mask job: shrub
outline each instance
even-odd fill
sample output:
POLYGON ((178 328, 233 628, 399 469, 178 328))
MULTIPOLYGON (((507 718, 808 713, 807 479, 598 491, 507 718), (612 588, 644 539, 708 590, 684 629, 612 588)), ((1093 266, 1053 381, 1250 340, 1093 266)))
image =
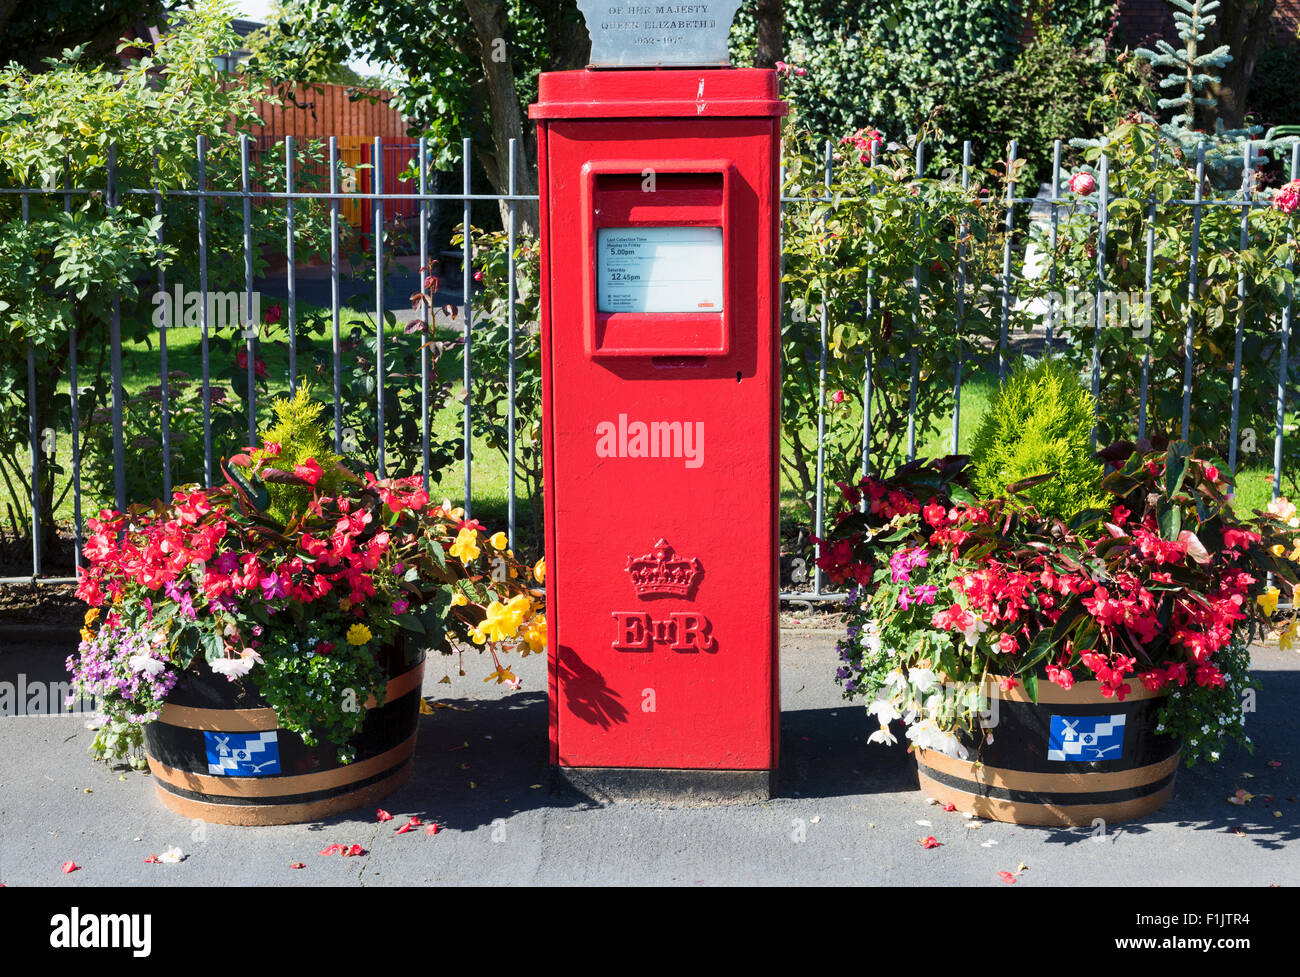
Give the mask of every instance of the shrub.
POLYGON ((1092 458, 1091 434, 1097 403, 1069 366, 1046 359, 1032 369, 1019 368, 995 396, 974 437, 972 445, 973 472, 972 489, 982 498, 1001 497, 1011 484, 1050 473, 1053 477, 1025 489, 1020 494, 1046 517, 1070 517, 1080 511, 1101 504, 1101 465, 1092 458))

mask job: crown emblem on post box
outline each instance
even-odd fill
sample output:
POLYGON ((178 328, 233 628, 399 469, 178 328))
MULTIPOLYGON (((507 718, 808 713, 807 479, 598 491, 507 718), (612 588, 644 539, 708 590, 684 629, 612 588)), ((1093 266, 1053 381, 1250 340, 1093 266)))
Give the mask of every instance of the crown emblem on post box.
POLYGON ((678 557, 674 549, 665 539, 660 538, 650 552, 638 558, 629 557, 626 569, 630 575, 638 597, 672 596, 689 597, 704 572, 700 561, 696 558, 686 559, 678 557))

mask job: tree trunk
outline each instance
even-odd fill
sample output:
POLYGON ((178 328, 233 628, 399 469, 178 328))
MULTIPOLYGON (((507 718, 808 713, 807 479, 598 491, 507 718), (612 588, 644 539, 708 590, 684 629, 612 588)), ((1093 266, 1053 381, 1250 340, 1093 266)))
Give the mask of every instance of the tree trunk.
POLYGON ((1228 44, 1232 60, 1220 70, 1221 81, 1210 89, 1217 101, 1216 107, 1207 111, 1207 120, 1211 125, 1220 120, 1226 130, 1244 127, 1247 96, 1252 75, 1259 55, 1270 39, 1272 18, 1277 0, 1222 0, 1214 28, 1217 44, 1228 44))
MULTIPOLYGON (((509 139, 516 139, 517 158, 515 187, 518 194, 537 194, 536 171, 529 153, 525 137, 523 114, 515 84, 515 72, 506 38, 509 26, 507 5, 501 0, 463 0, 478 40, 480 58, 486 84, 488 106, 491 122, 492 152, 479 154, 489 178, 499 194, 507 192, 509 185, 509 139)), ((518 225, 522 232, 536 235, 538 226, 538 208, 534 202, 520 202, 515 205, 518 225)), ((508 208, 502 204, 503 221, 507 219, 508 208)))
POLYGON ((782 0, 759 0, 755 13, 757 32, 757 43, 754 59, 754 66, 760 68, 771 68, 784 57, 784 9, 782 0))

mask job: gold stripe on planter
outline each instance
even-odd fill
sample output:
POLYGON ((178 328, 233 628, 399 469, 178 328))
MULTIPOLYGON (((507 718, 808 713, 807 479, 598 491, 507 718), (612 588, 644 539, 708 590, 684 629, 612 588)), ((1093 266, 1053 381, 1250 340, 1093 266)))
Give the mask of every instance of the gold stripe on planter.
POLYGON ((415 747, 416 737, 413 733, 408 739, 394 748, 374 757, 336 768, 306 774, 266 777, 238 777, 205 775, 173 769, 161 763, 154 756, 147 755, 152 773, 156 780, 190 792, 226 797, 271 797, 297 795, 336 787, 360 781, 388 770, 411 755, 415 747))
POLYGON ((1056 774, 1019 771, 985 765, 977 765, 933 751, 919 750, 917 754, 918 763, 928 769, 983 785, 1022 791, 1040 791, 1046 793, 1087 793, 1140 787, 1168 776, 1176 770, 1180 757, 1176 754, 1156 763, 1134 769, 1109 772, 1072 772, 1056 774))
POLYGON ((187 704, 166 704, 158 720, 145 728, 146 754, 159 797, 168 808, 187 817, 234 825, 284 824, 315 820, 371 804, 400 785, 410 775, 418 730, 420 694, 424 671, 424 653, 409 667, 401 644, 380 648, 379 660, 387 679, 384 705, 368 700, 362 726, 346 740, 353 763, 339 763, 338 745, 321 740, 308 745, 293 731, 280 728, 273 708, 231 708, 249 701, 250 685, 232 686, 200 665, 185 673, 187 704), (226 701, 228 708, 213 707, 226 701))
MULTIPOLYGON (((278 720, 273 708, 235 709, 218 709, 164 704, 157 721, 171 725, 211 731, 236 732, 270 731, 278 728, 278 720)), ((386 703, 391 701, 422 685, 424 665, 422 661, 411 669, 389 680, 386 687, 386 703)), ((366 709, 374 709, 378 704, 372 694, 364 704, 366 709)))
POLYGON ((1173 780, 1156 792, 1140 798, 1099 804, 1050 804, 1001 800, 996 798, 975 796, 949 788, 931 779, 921 769, 919 776, 921 791, 943 804, 953 804, 957 810, 970 813, 983 818, 1025 825, 1069 827, 1090 827, 1097 818, 1109 824, 1141 817, 1162 807, 1172 796, 1173 780))
POLYGON ((159 796, 165 806, 183 817, 217 823, 246 826, 288 824, 315 821, 375 803, 396 789, 410 777, 414 762, 408 759, 397 771, 380 780, 348 793, 321 800, 277 805, 241 806, 211 803, 163 791, 161 782, 157 786, 159 796))
MULTIPOLYGON (((1047 680, 1039 680, 1037 702, 1041 704, 1075 704, 1081 701, 1100 703, 1116 703, 1117 699, 1102 697, 1101 692, 1101 683, 1096 681, 1079 681, 1067 690, 1047 680)), ((1029 703, 1033 701, 1021 682, 1009 690, 1001 690, 996 677, 991 677, 982 692, 1004 701, 1029 703)), ((1124 702, 1164 697, 1168 693, 1152 691, 1146 688, 1136 676, 1132 676, 1131 691, 1125 695, 1124 702)))
POLYGON ((1078 682, 1070 691, 1040 680, 1037 703, 1019 686, 1004 693, 994 679, 990 689, 995 709, 982 739, 965 741, 970 759, 962 760, 930 750, 915 750, 921 788, 926 794, 963 812, 997 820, 1036 825, 1089 826, 1095 818, 1115 822, 1145 815, 1161 807, 1170 798, 1180 758, 1179 741, 1159 731, 1159 714, 1167 699, 1140 687, 1120 701, 1102 696, 1100 682, 1078 682))

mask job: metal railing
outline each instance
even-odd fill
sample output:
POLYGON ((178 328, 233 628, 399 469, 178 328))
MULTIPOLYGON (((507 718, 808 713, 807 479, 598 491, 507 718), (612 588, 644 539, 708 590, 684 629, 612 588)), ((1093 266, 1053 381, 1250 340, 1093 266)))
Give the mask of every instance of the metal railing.
MULTIPOLYGON (((267 191, 250 183, 250 136, 240 137, 240 189, 218 190, 207 185, 207 139, 196 140, 197 181, 194 189, 118 188, 115 150, 109 149, 104 190, 109 208, 120 206, 122 196, 152 196, 155 215, 162 217, 167 198, 190 199, 197 205, 197 230, 204 469, 209 486, 215 473, 211 421, 213 388, 209 360, 208 204, 214 200, 237 201, 242 207, 245 295, 253 293, 252 201, 284 203, 290 391, 297 389, 296 201, 320 201, 328 206, 335 451, 343 451, 340 272, 340 213, 344 204, 369 204, 375 278, 375 357, 378 476, 387 475, 384 435, 385 303, 384 243, 386 202, 400 200, 419 209, 419 263, 429 267, 429 207, 437 202, 461 203, 466 231, 471 225, 471 204, 482 200, 504 205, 508 245, 507 478, 508 537, 513 547, 516 537, 516 323, 518 205, 539 198, 516 193, 516 145, 510 140, 508 193, 473 193, 470 139, 465 139, 460 193, 429 193, 429 153, 424 138, 417 143, 418 185, 411 193, 342 192, 338 139, 328 140, 328 192, 294 189, 294 140, 285 138, 286 189, 267 191)), ((461 422, 466 515, 473 506, 474 258, 471 234, 466 233, 461 266, 464 404, 461 422)), ((109 327, 110 401, 115 505, 126 508, 123 368, 120 296, 113 295, 109 327)), ((0 579, 0 583, 68 584, 76 578, 43 576, 39 487, 41 456, 36 403, 36 355, 29 346, 27 364, 32 520, 32 574, 0 579)), ((1247 244, 1249 210, 1267 204, 1251 195, 1251 152, 1247 148, 1242 195, 1236 199, 1204 198, 1200 191, 1204 179, 1205 147, 1197 155, 1196 197, 1161 204, 1193 208, 1194 227, 1187 294, 1195 294, 1198 277, 1200 219, 1205 207, 1241 207, 1241 247, 1247 244)), ((1006 375, 1010 313, 1014 301, 1012 235, 1016 207, 1044 203, 1039 197, 1018 196, 1012 181, 1003 201, 1007 234, 1003 245, 997 366, 999 381, 1006 375)), ((817 472, 812 506, 815 536, 824 534, 828 339, 829 310, 823 299, 819 311, 817 472)), ((84 526, 76 328, 68 336, 68 389, 71 396, 72 483, 75 563, 80 566, 84 526)), ((1280 490, 1292 296, 1289 288, 1279 324, 1280 360, 1277 366, 1273 494, 1280 490)), ((170 399, 166 327, 158 335, 160 396, 159 431, 163 456, 163 493, 171 494, 170 399)), ((258 330, 250 304, 244 308, 248 395, 246 405, 249 443, 255 443, 257 424, 256 361, 258 330)), ((421 343, 421 475, 427 489, 431 474, 431 403, 429 348, 421 343)), ((1096 289, 1104 292, 1107 272, 1104 239, 1110 192, 1108 162, 1102 155, 1098 172, 1096 289)), ((30 220, 30 199, 35 196, 61 198, 68 212, 74 197, 101 192, 97 187, 0 187, 0 194, 19 194, 24 220, 30 220)), ((1229 466, 1235 470, 1244 316, 1236 326, 1229 466)), ((1054 148, 1048 215, 1049 247, 1055 251, 1061 206, 1061 141, 1054 148)), ((963 382, 963 340, 959 333, 952 377, 951 446, 957 451, 963 382)), ((872 371, 869 358, 863 376, 862 473, 870 473, 872 371)), ((1187 322, 1181 425, 1184 438, 1190 425, 1194 315, 1187 322)), ((844 593, 826 589, 821 568, 812 569, 810 590, 787 590, 780 595, 786 601, 839 600, 844 593)), ((781 196, 782 205, 830 201, 835 156, 827 143, 819 196, 781 196)), ((914 459, 917 451, 916 408, 919 376, 912 348, 906 457, 914 459)), ((1140 380, 1139 438, 1146 435, 1150 354, 1148 349, 1140 380)), ((1146 288, 1152 287, 1155 204, 1147 213, 1145 248, 1146 288)), ((372 145, 373 186, 382 187, 386 148, 378 137, 372 145)), ((970 184, 971 146, 964 144, 960 179, 964 189, 970 184)), ((1092 391, 1098 392, 1100 328, 1092 352, 1092 391)), ((966 267, 959 250, 958 302, 965 302, 966 267)), ((156 269, 158 291, 166 293, 166 267, 160 256, 156 269)), ((1291 156, 1291 178, 1300 178, 1300 142, 1291 156)), ((431 305, 421 302, 421 322, 427 333, 431 325, 431 305)), ((917 145, 916 176, 925 174, 924 144, 917 145)), ((1014 166, 1018 147, 1011 142, 1007 160, 1014 166)), ((1048 285, 1055 285, 1056 265, 1050 265, 1048 285)), ((914 273, 912 287, 922 289, 920 276, 914 273)), ((1045 342, 1053 343, 1049 317, 1045 342)), ((160 226, 156 244, 164 244, 160 226)))

